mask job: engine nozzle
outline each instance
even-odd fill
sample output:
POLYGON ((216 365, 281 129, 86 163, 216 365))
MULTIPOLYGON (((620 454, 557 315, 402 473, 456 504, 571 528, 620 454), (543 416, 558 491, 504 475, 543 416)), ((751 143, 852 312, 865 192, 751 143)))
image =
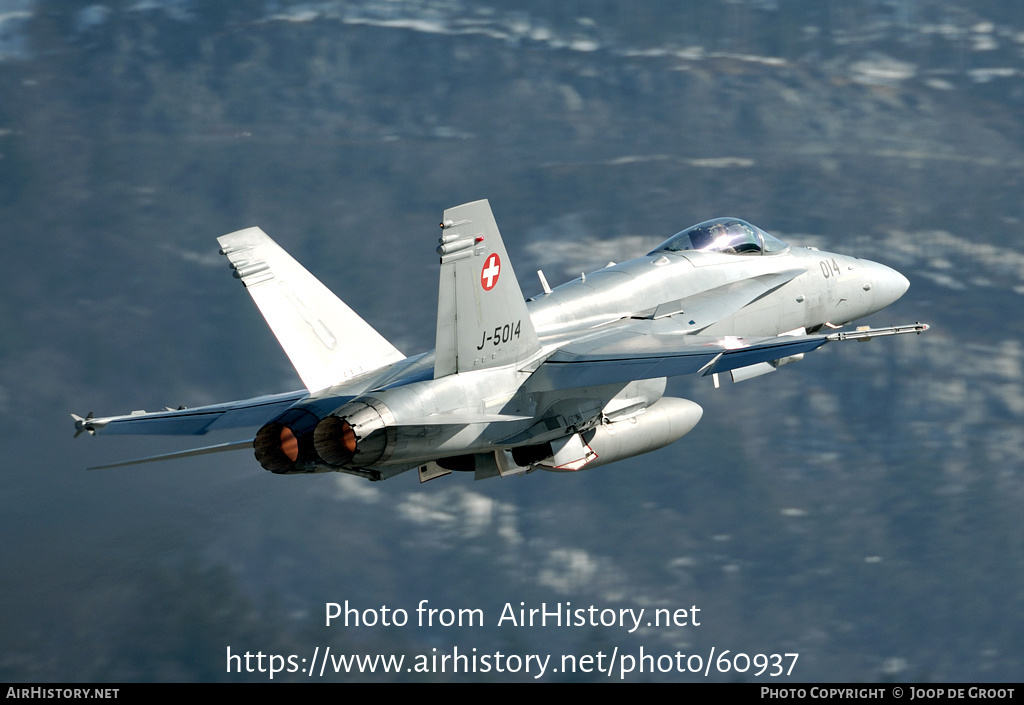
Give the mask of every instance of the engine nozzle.
POLYGON ((365 398, 359 401, 353 401, 341 407, 318 423, 313 433, 313 445, 316 453, 327 464, 338 467, 368 467, 386 460, 394 451, 396 435, 395 421, 390 409, 377 399, 365 398))
POLYGON ((253 443, 256 459, 266 470, 279 474, 314 472, 320 460, 315 451, 313 441, 313 431, 319 418, 310 412, 300 409, 293 409, 271 422, 263 426, 257 434, 253 443))

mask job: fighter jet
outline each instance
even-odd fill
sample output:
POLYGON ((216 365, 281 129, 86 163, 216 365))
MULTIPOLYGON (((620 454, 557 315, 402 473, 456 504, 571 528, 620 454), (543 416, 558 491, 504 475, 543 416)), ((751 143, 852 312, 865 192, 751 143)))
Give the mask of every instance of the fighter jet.
POLYGON ((421 483, 458 471, 473 472, 476 479, 528 473, 537 469, 568 472, 592 468, 667 446, 691 431, 702 417, 702 408, 691 400, 664 396, 668 376, 695 375, 735 382, 769 373, 828 343, 923 332, 925 324, 837 331, 842 326, 887 307, 906 293, 909 281, 895 270, 871 261, 787 244, 740 218, 715 218, 680 231, 646 255, 596 271, 552 289, 539 271, 542 293, 525 301, 488 202, 481 200, 445 210, 440 226, 440 269, 435 350, 407 358, 256 226, 219 237, 220 250, 272 329, 306 388, 296 391, 207 406, 97 418, 73 416, 78 434, 201 434, 232 427, 260 427, 254 438, 100 466, 108 467, 249 448, 263 468, 277 474, 343 472, 378 481, 417 468, 421 483))

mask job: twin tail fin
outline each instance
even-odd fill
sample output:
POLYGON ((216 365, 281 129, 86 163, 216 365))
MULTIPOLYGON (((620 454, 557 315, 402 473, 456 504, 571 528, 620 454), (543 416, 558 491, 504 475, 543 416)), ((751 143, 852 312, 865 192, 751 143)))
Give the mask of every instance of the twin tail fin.
POLYGON ((449 375, 522 362, 540 349, 539 341, 488 201, 482 200, 444 210, 437 251, 441 258, 435 350, 435 379, 449 375))

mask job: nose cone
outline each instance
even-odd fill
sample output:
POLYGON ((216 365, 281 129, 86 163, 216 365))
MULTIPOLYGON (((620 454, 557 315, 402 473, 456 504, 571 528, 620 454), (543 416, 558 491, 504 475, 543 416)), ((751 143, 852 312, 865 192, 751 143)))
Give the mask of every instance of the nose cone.
POLYGON ((871 272, 871 278, 874 297, 874 310, 880 310, 890 305, 899 299, 908 289, 910 284, 908 279, 899 272, 882 264, 872 263, 871 272))

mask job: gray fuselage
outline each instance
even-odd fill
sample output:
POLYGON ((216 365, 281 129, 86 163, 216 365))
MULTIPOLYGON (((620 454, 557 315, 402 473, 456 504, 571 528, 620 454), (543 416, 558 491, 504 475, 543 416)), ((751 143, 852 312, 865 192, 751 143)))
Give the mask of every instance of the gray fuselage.
POLYGON ((782 252, 750 255, 713 252, 654 252, 649 255, 611 266, 562 285, 547 294, 528 301, 528 309, 539 336, 566 335, 651 311, 666 302, 684 301, 710 290, 723 291, 759 277, 799 270, 792 279, 750 301, 746 295, 736 299, 736 310, 695 331, 705 335, 766 336, 801 328, 813 333, 827 323, 839 326, 881 310, 901 297, 910 284, 899 272, 878 263, 844 255, 793 246, 782 252))
MULTIPOLYGON (((675 252, 655 251, 642 257, 608 267, 562 285, 527 302, 527 309, 547 355, 566 341, 630 318, 694 317, 692 334, 704 336, 770 336, 801 329, 814 331, 827 324, 837 327, 886 307, 901 296, 909 284, 901 274, 881 264, 848 256, 810 249, 789 247, 773 253, 675 252), (712 322, 705 326, 697 319, 703 317, 712 322)), ((662 397, 667 380, 660 378, 547 392, 530 391, 529 374, 512 365, 462 374, 455 378, 429 379, 369 390, 363 395, 383 404, 393 416, 385 422, 391 430, 385 455, 366 464, 381 468, 386 476, 405 467, 450 453, 488 452, 498 447, 545 443, 575 431, 595 428, 617 410, 652 406, 662 397), (436 422, 451 413, 529 417, 520 422, 445 424, 436 422), (405 425, 402 419, 435 419, 434 424, 405 425)), ((427 369, 432 363, 430 354, 416 363, 427 369)))

